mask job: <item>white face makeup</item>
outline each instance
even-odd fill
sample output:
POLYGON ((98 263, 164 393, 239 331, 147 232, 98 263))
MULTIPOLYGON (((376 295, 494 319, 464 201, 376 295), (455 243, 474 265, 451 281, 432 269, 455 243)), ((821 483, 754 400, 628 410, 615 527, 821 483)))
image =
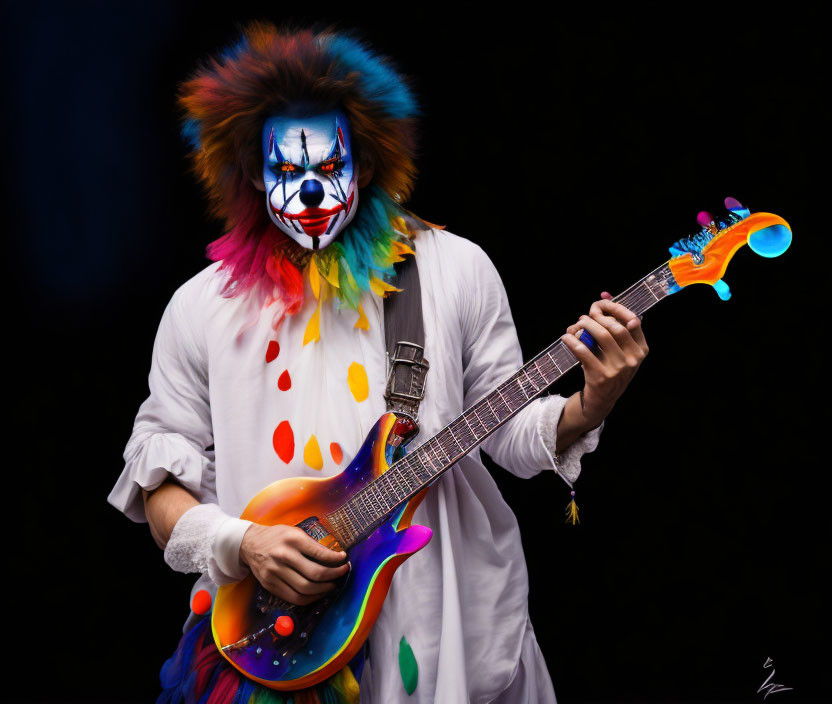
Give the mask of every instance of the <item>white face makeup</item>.
POLYGON ((262 134, 264 159, 263 176, 267 198, 267 206, 270 218, 287 235, 306 248, 319 249, 329 245, 352 219, 357 208, 357 165, 351 153, 349 125, 345 116, 338 110, 306 117, 272 117, 266 120, 262 134))

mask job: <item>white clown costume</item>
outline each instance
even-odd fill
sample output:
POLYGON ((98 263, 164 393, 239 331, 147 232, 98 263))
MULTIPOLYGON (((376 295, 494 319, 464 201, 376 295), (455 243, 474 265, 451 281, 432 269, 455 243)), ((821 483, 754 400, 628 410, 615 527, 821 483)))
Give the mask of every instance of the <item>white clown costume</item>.
MULTIPOLYGON (((414 101, 402 78, 382 59, 347 34, 279 31, 271 25, 253 24, 239 42, 185 83, 180 97, 193 164, 227 233, 208 248, 213 263, 178 289, 164 312, 154 347, 147 400, 141 406, 125 454, 125 467, 108 500, 133 521, 146 521, 142 490, 152 491, 170 478, 201 502, 180 516, 166 548, 166 562, 181 572, 203 572, 191 594, 216 592, 216 584, 240 579, 223 565, 239 562, 239 545, 247 526, 235 518, 259 490, 282 478, 332 476, 344 470, 385 408, 384 391, 388 372, 382 296, 392 291, 393 263, 414 255, 420 282, 428 375, 415 446, 425 441, 522 366, 521 352, 503 285, 491 261, 477 244, 421 222, 400 206, 412 187, 414 101), (233 526, 236 532, 212 533, 196 516, 233 526), (221 564, 217 543, 232 557, 221 564)), ((309 690, 287 697, 258 685, 232 668, 213 646, 207 619, 191 612, 178 650, 162 669, 160 702, 201 701, 246 704, 357 702, 359 675, 361 701, 369 704, 495 702, 554 703, 553 687, 527 615, 528 580, 517 522, 475 449, 432 485, 412 520, 433 529, 432 542, 400 566, 369 639, 369 662, 330 677, 334 690, 309 690), (404 642, 418 667, 418 684, 408 683, 397 662, 404 642)), ((552 469, 571 484, 579 475, 581 455, 596 448, 601 427, 585 434, 554 459, 558 421, 567 399, 550 396, 532 402, 485 441, 482 448, 500 465, 522 478, 552 469)))

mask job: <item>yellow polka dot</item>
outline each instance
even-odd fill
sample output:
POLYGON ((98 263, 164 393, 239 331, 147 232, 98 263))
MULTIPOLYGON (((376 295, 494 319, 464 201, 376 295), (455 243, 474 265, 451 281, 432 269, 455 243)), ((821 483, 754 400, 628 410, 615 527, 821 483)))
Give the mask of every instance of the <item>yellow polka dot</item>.
POLYGON ((311 469, 320 470, 323 468, 323 460, 322 455, 316 436, 312 433, 304 448, 303 460, 311 469))
POLYGON ((363 366, 357 362, 353 362, 348 369, 347 379, 350 390, 356 401, 360 403, 367 399, 369 394, 368 380, 366 372, 363 366))

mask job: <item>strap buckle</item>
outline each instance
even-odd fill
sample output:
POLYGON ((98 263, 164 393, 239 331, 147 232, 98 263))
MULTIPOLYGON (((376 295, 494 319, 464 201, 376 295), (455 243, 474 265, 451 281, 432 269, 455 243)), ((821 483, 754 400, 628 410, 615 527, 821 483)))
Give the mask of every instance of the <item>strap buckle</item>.
POLYGON ((424 347, 415 343, 406 341, 401 341, 396 344, 394 356, 389 359, 389 370, 384 397, 387 403, 388 410, 409 413, 414 419, 418 419, 418 412, 419 406, 425 395, 425 384, 429 363, 424 357, 424 347))

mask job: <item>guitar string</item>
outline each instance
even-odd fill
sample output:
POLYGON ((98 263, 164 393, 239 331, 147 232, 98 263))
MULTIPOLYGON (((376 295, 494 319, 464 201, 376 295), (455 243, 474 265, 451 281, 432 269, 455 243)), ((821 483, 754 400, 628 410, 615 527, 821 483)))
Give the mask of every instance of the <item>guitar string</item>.
MULTIPOLYGON (((514 415, 543 392, 561 376, 579 363, 562 341, 558 340, 525 365, 495 389, 470 407, 440 431, 406 456, 389 467, 388 471, 373 480, 329 516, 338 513, 347 519, 353 532, 358 536, 458 461, 514 415), (347 509, 362 518, 368 514, 371 522, 362 521, 357 526, 348 516, 347 509), (491 401, 499 397, 506 409, 504 415, 493 410, 491 401), (535 371, 544 383, 538 388, 529 375, 535 371), (408 488, 403 499, 394 485, 396 481, 408 488), (527 394, 522 382, 523 375, 530 384, 531 395, 527 394), (407 470, 417 479, 417 486, 412 488, 407 470), (439 468, 428 456, 423 459, 430 451, 439 462, 439 468), (539 367, 547 362, 551 365, 548 371, 539 367), (445 462, 440 458, 437 449, 445 455, 445 462), (559 354, 566 359, 551 359, 559 354), (377 494, 375 503, 372 490, 377 494), (476 424, 482 432, 475 431, 476 424)), ((666 263, 611 300, 620 303, 640 315, 670 293, 661 284, 658 296, 649 283, 651 276, 663 285, 672 279, 672 273, 666 263)))

